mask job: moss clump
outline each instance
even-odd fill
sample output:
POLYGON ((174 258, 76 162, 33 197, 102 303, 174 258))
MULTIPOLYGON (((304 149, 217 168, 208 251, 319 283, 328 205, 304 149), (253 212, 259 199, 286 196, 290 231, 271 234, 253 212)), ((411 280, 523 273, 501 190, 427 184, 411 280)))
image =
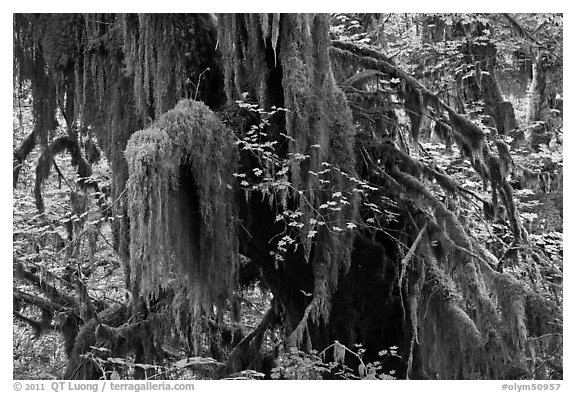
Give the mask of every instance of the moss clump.
POLYGON ((237 160, 231 132, 224 126, 211 110, 202 103, 189 100, 181 100, 176 107, 163 115, 147 129, 135 133, 130 139, 125 152, 129 168, 128 191, 128 212, 131 224, 130 239, 130 252, 132 280, 141 282, 140 293, 148 298, 157 296, 161 289, 168 288, 169 280, 179 274, 185 273, 190 283, 189 296, 197 311, 203 310, 210 313, 213 304, 222 304, 234 288, 237 253, 237 239, 234 218, 236 214, 231 186, 237 160))

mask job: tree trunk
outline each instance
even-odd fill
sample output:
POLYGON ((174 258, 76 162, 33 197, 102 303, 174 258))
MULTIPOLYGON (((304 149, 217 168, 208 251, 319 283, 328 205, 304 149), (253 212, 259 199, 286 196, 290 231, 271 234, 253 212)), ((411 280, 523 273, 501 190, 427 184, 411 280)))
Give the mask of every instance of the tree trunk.
POLYGON ((532 79, 528 91, 527 122, 530 123, 547 120, 546 105, 546 80, 545 73, 543 69, 543 62, 544 58, 542 54, 539 52, 532 66, 532 79))

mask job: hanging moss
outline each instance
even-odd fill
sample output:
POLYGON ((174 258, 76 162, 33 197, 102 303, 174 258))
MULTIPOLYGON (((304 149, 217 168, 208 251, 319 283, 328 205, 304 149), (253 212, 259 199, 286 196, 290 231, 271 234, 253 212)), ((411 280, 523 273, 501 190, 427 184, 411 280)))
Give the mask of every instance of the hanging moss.
POLYGON ((331 48, 331 53, 338 58, 358 62, 364 67, 382 71, 392 77, 401 79, 404 85, 404 91, 408 94, 406 99, 409 112, 411 116, 411 124, 413 133, 417 134, 421 126, 421 121, 426 114, 426 107, 430 106, 437 112, 437 116, 444 119, 447 112, 452 132, 450 134, 458 144, 462 151, 470 160, 474 168, 485 182, 491 181, 492 186, 493 204, 498 205, 498 195, 502 194, 503 203, 506 208, 513 232, 518 239, 527 237, 521 227, 521 222, 516 208, 512 202, 511 195, 511 189, 506 179, 500 172, 501 164, 497 158, 492 155, 488 147, 485 134, 480 127, 463 115, 457 113, 413 78, 386 60, 381 60, 381 56, 367 57, 373 55, 368 51, 351 47, 347 45, 338 44, 331 48))
POLYGON ((57 78, 47 64, 47 60, 44 56, 43 38, 46 32, 46 24, 39 15, 14 14, 14 62, 15 74, 21 81, 30 80, 33 103, 34 133, 39 143, 45 147, 49 142, 49 136, 57 128, 56 114, 57 106, 56 93, 57 87, 55 82, 57 78))
MULTIPOLYGON (((285 158, 299 153, 307 159, 292 162, 290 169, 290 181, 293 188, 291 196, 303 214, 301 222, 305 225, 298 231, 306 259, 313 255, 311 263, 314 277, 314 289, 313 298, 293 336, 296 342, 301 342, 309 317, 316 322, 322 317, 326 322, 330 312, 330 296, 336 287, 340 268, 349 268, 353 237, 349 231, 336 232, 333 228, 345 229, 347 223, 354 220, 357 213, 357 197, 352 191, 353 185, 346 176, 355 177, 353 121, 346 98, 335 82, 328 53, 328 25, 326 15, 226 15, 219 15, 220 41, 224 55, 225 82, 228 99, 235 100, 245 92, 251 94, 266 111, 272 104, 288 109, 284 122, 271 127, 272 139, 279 140, 284 132, 289 140, 285 158), (338 191, 350 203, 338 211, 331 211, 322 216, 328 226, 316 227, 313 223, 320 209, 338 191), (313 174, 329 167, 326 184, 313 174), (307 235, 312 230, 317 230, 317 236, 314 240, 307 235), (270 87, 281 85, 282 95, 270 87)), ((286 208, 285 202, 278 200, 279 208, 286 208)))
MULTIPOLYGON (((328 52, 327 21, 324 16, 316 16, 312 18, 287 18, 283 27, 280 43, 281 49, 280 59, 284 70, 283 81, 285 104, 290 111, 286 115, 286 129, 291 141, 290 151, 311 156, 307 161, 291 166, 292 183, 297 190, 303 190, 312 203, 312 208, 317 209, 322 204, 327 202, 333 192, 340 191, 351 201, 349 207, 328 216, 327 221, 332 222, 334 226, 344 226, 346 222, 355 220, 357 199, 351 191, 353 187, 344 174, 355 177, 354 147, 354 138, 351 113, 344 95, 336 85, 330 67, 328 52), (324 170, 324 162, 333 166, 329 186, 321 184, 316 176, 309 173, 324 170), (316 196, 313 190, 321 190, 316 196), (307 40, 311 40, 314 45, 309 45, 307 40)), ((342 242, 342 249, 329 250, 342 260, 335 266, 349 266, 350 239, 342 242)), ((300 208, 305 214, 304 223, 314 216, 311 208, 301 201, 300 208)), ((309 228, 303 227, 303 235, 309 228)))
POLYGON ((418 144, 419 136, 424 127, 426 118, 428 115, 426 105, 421 91, 412 85, 408 84, 406 87, 405 98, 405 105, 409 119, 410 117, 412 142, 416 145, 418 144))
POLYGON ((222 99, 216 98, 221 91, 218 82, 219 69, 210 63, 215 56, 214 46, 215 34, 213 22, 209 14, 128 14, 122 16, 120 22, 123 38, 123 52, 126 57, 126 72, 134 76, 133 92, 137 111, 144 121, 148 118, 156 118, 174 106, 182 98, 191 98, 205 101, 211 106, 218 104, 222 99))
POLYGON ((417 357, 421 358, 425 362, 423 369, 427 370, 426 378, 439 379, 479 379, 487 366, 482 361, 482 347, 485 342, 485 336, 478 328, 476 322, 471 318, 465 301, 460 294, 452 278, 446 274, 434 258, 426 258, 425 262, 426 266, 424 282, 421 295, 417 299, 418 314, 417 318, 419 329, 419 345, 415 348, 417 357))
POLYGON ((495 127, 500 135, 506 135, 518 127, 512 103, 503 99, 498 85, 492 74, 487 72, 481 72, 481 76, 478 83, 481 89, 486 105, 485 110, 489 116, 491 116, 494 122, 495 127))
POLYGON ((137 132, 131 137, 125 152, 129 167, 128 192, 128 212, 131 224, 130 239, 130 251, 132 279, 141 283, 141 294, 149 299, 158 296, 161 290, 167 288, 171 278, 184 272, 190 281, 189 295, 197 311, 211 313, 213 304, 222 305, 234 289, 237 253, 237 238, 234 220, 235 210, 231 185, 236 166, 236 155, 231 133, 205 105, 197 101, 183 100, 172 110, 163 115, 147 129, 137 132))
POLYGON ((466 119, 464 116, 451 111, 449 113, 451 122, 461 136, 464 142, 469 148, 473 154, 477 154, 482 151, 485 141, 485 134, 480 127, 466 119))
MULTIPOLYGON (((393 171, 393 176, 411 199, 424 208, 430 207, 436 220, 430 224, 429 239, 418 253, 428 268, 416 278, 412 278, 407 286, 412 323, 416 323, 411 354, 409 366, 417 368, 416 375, 426 369, 426 378, 510 378, 529 377, 537 368, 525 359, 543 349, 543 343, 535 339, 545 331, 549 338, 546 342, 557 343, 557 317, 542 315, 534 319, 534 314, 546 310, 557 316, 557 308, 509 276, 496 271, 484 258, 489 258, 487 252, 474 247, 466 232, 457 219, 425 186, 412 176, 393 171), (534 296, 539 298, 533 304, 540 304, 528 312, 526 308, 527 302, 534 296), (432 247, 433 243, 440 243, 445 251, 439 254, 432 247)), ((410 271, 420 270, 414 267, 410 271)))
POLYGON ((243 93, 249 93, 250 97, 255 97, 262 108, 267 110, 273 105, 279 105, 275 90, 270 87, 280 82, 282 66, 278 60, 280 27, 282 18, 280 14, 223 14, 218 16, 219 36, 223 63, 225 91, 229 102, 234 102, 242 97, 243 93))

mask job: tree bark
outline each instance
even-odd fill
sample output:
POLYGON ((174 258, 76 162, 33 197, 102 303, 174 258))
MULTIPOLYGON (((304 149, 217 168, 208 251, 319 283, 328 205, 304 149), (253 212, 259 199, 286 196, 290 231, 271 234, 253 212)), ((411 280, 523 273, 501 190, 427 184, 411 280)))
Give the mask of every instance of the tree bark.
POLYGON ((543 62, 544 58, 541 52, 539 53, 536 58, 532 66, 532 80, 528 92, 527 117, 526 119, 528 123, 533 123, 539 121, 546 121, 547 114, 546 111, 546 104, 545 100, 546 96, 546 80, 545 73, 543 69, 543 62))

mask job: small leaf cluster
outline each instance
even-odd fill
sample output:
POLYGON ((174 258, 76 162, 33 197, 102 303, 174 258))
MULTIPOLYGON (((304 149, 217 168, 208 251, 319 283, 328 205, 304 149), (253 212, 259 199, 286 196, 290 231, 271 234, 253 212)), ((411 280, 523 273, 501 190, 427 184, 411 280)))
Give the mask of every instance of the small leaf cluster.
MULTIPOLYGON (((337 234, 360 228, 377 228, 381 222, 394 220, 398 215, 391 210, 395 206, 395 202, 381 195, 379 187, 349 174, 329 162, 322 160, 320 170, 308 170, 308 175, 315 180, 310 183, 316 186, 305 189, 298 189, 293 185, 291 169, 311 159, 311 155, 297 152, 288 152, 282 157, 279 152, 279 147, 295 141, 291 136, 281 132, 275 138, 269 130, 271 118, 289 110, 284 108, 272 107, 270 111, 265 111, 257 105, 237 100, 237 105, 254 113, 260 118, 259 124, 253 125, 242 135, 235 142, 241 152, 248 154, 256 164, 249 169, 233 173, 247 200, 252 193, 260 193, 276 211, 275 222, 284 223, 284 230, 275 237, 277 241, 275 250, 270 252, 277 264, 284 260, 284 256, 290 247, 296 248, 302 243, 315 240, 320 228, 325 228, 331 233, 337 234), (356 195, 361 197, 364 219, 356 222, 347 219, 344 223, 337 223, 331 217, 351 204, 356 195), (342 176, 352 185, 351 189, 343 190, 336 185, 332 186, 335 175, 342 176), (314 194, 329 191, 323 203, 314 203, 314 194), (301 206, 311 207, 312 216, 305 214, 301 206)), ((311 150, 323 148, 318 143, 309 146, 311 150)))

